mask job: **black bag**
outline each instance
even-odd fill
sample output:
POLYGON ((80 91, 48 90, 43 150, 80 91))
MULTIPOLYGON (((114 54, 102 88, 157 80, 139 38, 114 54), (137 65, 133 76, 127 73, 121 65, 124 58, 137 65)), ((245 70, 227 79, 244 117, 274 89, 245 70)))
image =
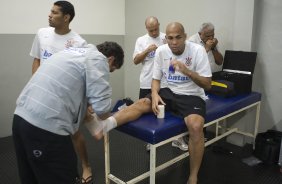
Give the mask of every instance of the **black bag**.
POLYGON ((254 155, 264 163, 269 164, 277 164, 279 159, 279 155, 280 149, 281 144, 282 132, 281 132, 274 130, 267 130, 269 131, 257 134, 255 142, 255 146, 254 155))
POLYGON ((236 94, 234 90, 234 83, 229 81, 223 80, 213 80, 211 84, 211 89, 207 92, 209 93, 224 97, 230 97, 235 95, 236 94))
POLYGON ((225 53, 224 57, 224 61, 222 71, 212 73, 212 80, 224 80, 229 81, 234 83, 234 89, 236 93, 236 94, 240 94, 249 93, 252 91, 252 82, 253 74, 255 66, 257 53, 255 52, 238 51, 226 50, 225 53))

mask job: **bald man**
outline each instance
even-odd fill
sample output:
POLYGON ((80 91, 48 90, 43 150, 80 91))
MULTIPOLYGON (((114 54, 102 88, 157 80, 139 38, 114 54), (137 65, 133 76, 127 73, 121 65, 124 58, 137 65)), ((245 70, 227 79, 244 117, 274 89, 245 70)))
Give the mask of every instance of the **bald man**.
POLYGON ((133 55, 133 62, 137 65, 141 63, 142 65, 142 69, 140 75, 140 84, 139 99, 144 98, 147 94, 151 93, 152 71, 153 65, 153 61, 155 56, 155 52, 158 47, 166 43, 165 37, 164 33, 160 32, 159 27, 160 23, 159 23, 157 18, 152 16, 146 18, 145 22, 145 26, 147 30, 147 34, 144 35, 138 38, 137 38, 133 55))
POLYGON ((139 118, 142 114, 153 111, 156 115, 159 113, 158 104, 164 104, 167 111, 170 111, 178 116, 182 116, 189 132, 190 175, 187 184, 197 184, 198 178, 197 178, 201 163, 204 151, 204 140, 203 127, 205 119, 206 109, 204 88, 206 90, 211 89, 211 76, 212 76, 207 54, 204 48, 198 44, 186 41, 186 35, 183 25, 177 22, 173 22, 168 24, 166 30, 166 38, 167 44, 158 47, 155 54, 154 65, 153 69, 152 92, 144 98, 140 99, 133 104, 119 111, 107 119, 98 123, 105 127, 97 134, 101 135, 116 127, 139 118), (160 85, 162 78, 167 83, 167 87, 161 89, 160 85))

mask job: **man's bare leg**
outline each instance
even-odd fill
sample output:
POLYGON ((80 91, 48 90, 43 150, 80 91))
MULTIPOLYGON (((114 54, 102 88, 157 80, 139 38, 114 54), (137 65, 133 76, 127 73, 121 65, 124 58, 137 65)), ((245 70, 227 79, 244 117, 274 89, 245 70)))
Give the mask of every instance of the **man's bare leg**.
POLYGON ((88 158, 87 150, 86 146, 85 139, 83 135, 80 131, 77 131, 73 136, 72 138, 74 146, 80 160, 81 160, 82 168, 82 178, 86 179, 90 177, 91 180, 92 172, 91 167, 88 158))
POLYGON ((189 144, 190 172, 189 178, 187 184, 197 184, 198 177, 198 173, 201 165, 204 152, 204 139, 203 128, 204 120, 201 116, 194 114, 192 114, 185 118, 185 122, 189 132, 189 144))
POLYGON ((145 113, 152 112, 151 104, 151 100, 147 98, 143 98, 141 99, 140 99, 131 105, 115 113, 113 116, 116 120, 117 122, 117 126, 119 126, 134 120, 138 119, 141 115, 145 113))
MULTIPOLYGON (((144 99, 140 99, 131 105, 117 112, 112 116, 104 120, 98 120, 98 125, 96 124, 92 124, 93 126, 91 127, 97 127, 95 131, 91 131, 93 136, 98 140, 102 138, 105 133, 116 127, 124 124, 137 119, 143 114, 145 113, 152 112, 151 104, 151 100, 147 98, 142 98, 144 99)), ((86 126, 90 127, 89 124, 86 126)), ((87 128, 90 129, 95 129, 93 128, 87 128)), ((98 119, 95 117, 94 117, 94 118, 98 119)))

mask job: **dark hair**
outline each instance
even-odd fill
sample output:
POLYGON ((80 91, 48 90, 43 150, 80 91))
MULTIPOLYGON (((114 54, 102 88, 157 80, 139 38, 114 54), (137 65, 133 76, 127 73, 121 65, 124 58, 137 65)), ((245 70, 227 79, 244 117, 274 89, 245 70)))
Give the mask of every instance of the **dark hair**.
POLYGON ((70 14, 68 15, 70 15, 70 19, 69 21, 70 23, 73 19, 75 15, 75 12, 74 7, 70 2, 66 1, 58 1, 54 3, 54 5, 59 6, 61 11, 63 14, 64 15, 70 14))
POLYGON ((124 62, 124 52, 121 46, 115 42, 105 42, 97 45, 97 49, 107 57, 114 56, 115 58, 115 65, 117 69, 121 68, 124 62))

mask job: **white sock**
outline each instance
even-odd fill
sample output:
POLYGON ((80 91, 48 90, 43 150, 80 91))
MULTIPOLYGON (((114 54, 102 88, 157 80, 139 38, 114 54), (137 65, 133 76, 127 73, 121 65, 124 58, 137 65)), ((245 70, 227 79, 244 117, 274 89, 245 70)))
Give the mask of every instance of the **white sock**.
POLYGON ((107 119, 102 121, 102 122, 104 126, 103 130, 103 134, 107 133, 108 132, 116 127, 117 127, 117 123, 116 119, 112 116, 108 118, 107 119))
POLYGON ((88 130, 90 131, 91 135, 95 136, 97 134, 102 131, 103 131, 103 134, 105 134, 116 127, 117 127, 117 123, 116 119, 112 116, 104 120, 99 119, 96 114, 93 114, 92 116, 93 118, 91 120, 84 123, 88 130))

